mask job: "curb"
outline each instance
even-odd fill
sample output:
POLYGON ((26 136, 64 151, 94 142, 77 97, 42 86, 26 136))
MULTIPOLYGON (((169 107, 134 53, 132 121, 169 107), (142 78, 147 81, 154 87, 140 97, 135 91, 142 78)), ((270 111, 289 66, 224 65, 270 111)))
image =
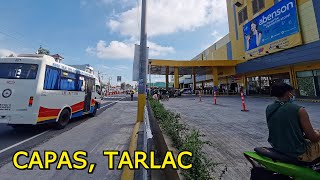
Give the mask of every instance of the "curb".
MULTIPOLYGON (((138 150, 138 151, 142 151, 147 153, 149 155, 152 148, 153 142, 153 137, 150 125, 149 117, 149 113, 146 106, 145 105, 144 112, 144 121, 142 122, 136 122, 135 126, 134 126, 130 142, 129 148, 128 150, 133 163, 134 152, 138 150)), ((121 180, 150 180, 151 178, 151 171, 147 170, 140 166, 138 170, 132 170, 127 166, 125 166, 122 173, 121 178, 121 180)), ((148 159, 149 161, 149 157, 148 155, 148 159)))
MULTIPOLYGON (((153 136, 153 144, 158 157, 162 160, 164 159, 165 155, 165 154, 169 149, 167 144, 166 143, 164 136, 158 123, 156 117, 155 119, 154 114, 149 102, 148 100, 147 102, 147 106, 150 124, 151 129, 153 136)), ((163 171, 165 176, 165 179, 175 180, 179 180, 180 179, 177 170, 175 170, 171 168, 166 167, 163 171)))
MULTIPOLYGON (((138 134, 138 130, 139 132, 141 122, 136 122, 135 126, 134 126, 130 142, 129 148, 128 150, 131 157, 134 157, 134 152, 137 148, 138 134)), ((133 180, 134 178, 134 170, 130 170, 128 166, 125 166, 124 168, 121 176, 121 180, 133 180)))
MULTIPOLYGON (((304 102, 319 103, 320 103, 320 99, 310 99, 296 98, 296 101, 304 102)), ((275 99, 275 97, 259 96, 252 96, 248 95, 250 96, 244 96, 247 98, 258 98, 271 99, 275 99)), ((217 97, 234 97, 239 96, 241 95, 217 95, 217 97)), ((202 97, 213 97, 213 95, 202 95, 202 97)))

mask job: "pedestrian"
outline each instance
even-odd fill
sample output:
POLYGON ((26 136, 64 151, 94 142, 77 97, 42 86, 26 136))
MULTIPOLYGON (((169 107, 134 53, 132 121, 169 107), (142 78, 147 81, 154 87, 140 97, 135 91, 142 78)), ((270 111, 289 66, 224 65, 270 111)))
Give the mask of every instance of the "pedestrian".
POLYGON ((241 86, 240 89, 240 93, 243 93, 243 86, 241 86))
POLYGON ((148 84, 146 87, 146 98, 148 101, 149 94, 150 90, 149 92, 148 84))
POLYGON ((154 100, 158 101, 158 94, 156 93, 152 96, 154 100))
POLYGON ((133 96, 134 94, 133 90, 130 91, 131 101, 133 101, 133 96))

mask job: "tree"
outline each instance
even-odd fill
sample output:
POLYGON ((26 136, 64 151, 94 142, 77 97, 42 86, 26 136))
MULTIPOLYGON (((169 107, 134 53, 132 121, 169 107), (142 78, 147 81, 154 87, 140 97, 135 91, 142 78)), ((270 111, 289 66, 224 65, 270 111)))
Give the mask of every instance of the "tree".
POLYGON ((126 89, 126 83, 124 82, 122 83, 121 84, 121 89, 124 90, 126 89))
POLYGON ((132 86, 130 84, 126 84, 126 89, 132 89, 132 86))
POLYGON ((37 54, 39 54, 50 55, 50 51, 46 49, 42 48, 42 46, 39 46, 41 47, 37 50, 37 54))

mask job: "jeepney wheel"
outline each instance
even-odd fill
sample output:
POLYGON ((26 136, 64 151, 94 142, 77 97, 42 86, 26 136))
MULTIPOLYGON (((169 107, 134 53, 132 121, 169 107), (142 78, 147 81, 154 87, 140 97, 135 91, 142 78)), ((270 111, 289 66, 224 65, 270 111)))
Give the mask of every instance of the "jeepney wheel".
POLYGON ((89 116, 91 117, 95 117, 97 112, 98 106, 98 104, 95 104, 94 108, 93 113, 90 113, 89 116))
POLYGON ((58 120, 55 125, 56 130, 57 129, 61 129, 65 128, 68 123, 69 123, 70 117, 70 111, 68 109, 64 109, 61 113, 58 120))

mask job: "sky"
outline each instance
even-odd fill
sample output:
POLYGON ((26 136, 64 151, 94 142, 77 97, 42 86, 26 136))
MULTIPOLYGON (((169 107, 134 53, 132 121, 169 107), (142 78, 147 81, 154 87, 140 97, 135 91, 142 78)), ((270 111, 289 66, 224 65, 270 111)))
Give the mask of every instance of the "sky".
MULTIPOLYGON (((134 52, 134 44, 139 44, 141 0, 25 0, 1 1, 0 12, 0 56, 6 56, 10 54, 33 53, 41 46, 49 50, 51 54, 61 54, 64 58, 63 64, 90 64, 95 70, 103 73, 105 77, 112 77, 112 83, 116 83, 116 76, 122 76, 122 81, 129 83, 132 81, 132 71, 134 52)), ((226 0, 147 0, 147 27, 149 54, 149 58, 157 59, 190 60, 209 46, 228 33, 228 26, 226 4, 226 0)), ((152 81, 161 81, 162 77, 154 76, 152 81)))

